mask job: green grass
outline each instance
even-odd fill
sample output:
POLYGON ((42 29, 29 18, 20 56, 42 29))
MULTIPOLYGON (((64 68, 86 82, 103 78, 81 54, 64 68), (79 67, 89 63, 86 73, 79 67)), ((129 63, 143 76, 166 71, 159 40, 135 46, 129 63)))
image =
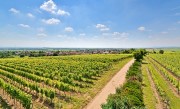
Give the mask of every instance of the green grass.
MULTIPOLYGON (((172 91, 169 85, 168 86, 168 82, 164 79, 160 73, 155 70, 154 70, 155 71, 151 73, 158 79, 156 79, 158 82, 160 86, 165 92, 168 98, 169 98, 170 104, 170 108, 173 109, 179 109, 180 107, 180 98, 175 95, 172 91)), ((155 69, 154 66, 151 65, 153 64, 148 64, 153 67, 155 69)))
POLYGON ((140 69, 142 69, 143 81, 143 98, 145 106, 147 109, 155 109, 156 107, 156 101, 157 101, 154 95, 153 90, 151 86, 150 79, 149 81, 148 75, 146 69, 146 65, 144 64, 142 64, 142 68, 140 69))

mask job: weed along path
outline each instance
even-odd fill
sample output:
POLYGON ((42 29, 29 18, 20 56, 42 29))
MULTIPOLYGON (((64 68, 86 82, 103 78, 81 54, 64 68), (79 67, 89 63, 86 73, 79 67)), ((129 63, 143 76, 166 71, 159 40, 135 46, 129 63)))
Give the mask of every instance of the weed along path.
POLYGON ((117 73, 105 86, 92 100, 84 109, 101 109, 101 104, 106 103, 106 99, 107 99, 109 94, 114 94, 116 92, 116 88, 123 84, 125 81, 126 72, 127 72, 130 66, 134 63, 134 59, 130 61, 117 73))

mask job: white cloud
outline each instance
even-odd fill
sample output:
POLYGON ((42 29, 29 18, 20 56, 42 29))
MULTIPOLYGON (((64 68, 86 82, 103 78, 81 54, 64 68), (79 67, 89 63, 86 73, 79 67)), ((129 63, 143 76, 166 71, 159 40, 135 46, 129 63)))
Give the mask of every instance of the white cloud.
POLYGON ((53 18, 46 20, 44 19, 41 21, 47 24, 52 25, 59 24, 61 21, 58 19, 53 18))
POLYGON ((57 8, 56 4, 51 0, 48 1, 43 3, 40 7, 40 9, 44 10, 51 13, 55 13, 55 11, 57 8))
POLYGON ((109 31, 111 29, 109 28, 105 25, 101 24, 97 24, 96 27, 98 29, 101 31, 109 31))
POLYGON ((35 16, 33 14, 29 13, 27 13, 27 16, 31 18, 35 18, 35 16))
POLYGON ((57 11, 57 15, 65 16, 64 15, 70 16, 70 13, 60 9, 57 11))
POLYGON ((65 30, 67 32, 71 32, 75 30, 71 27, 66 27, 65 30))
POLYGON ((18 25, 24 28, 30 28, 30 26, 28 25, 22 24, 20 24, 18 25))
POLYGON ((53 14, 64 16, 66 16, 64 15, 70 16, 70 13, 64 10, 58 9, 57 6, 53 1, 54 0, 50 0, 48 1, 43 3, 40 7, 40 9, 44 10, 53 14))
POLYGON ((129 35, 129 33, 123 32, 122 33, 118 32, 115 32, 111 35, 113 35, 113 37, 117 39, 118 38, 127 38, 129 35))
POLYGON ((119 35, 121 33, 117 32, 114 32, 113 35, 119 35))
POLYGON ((48 35, 44 33, 38 33, 37 36, 42 37, 46 37, 48 35))
POLYGON ((81 33, 78 35, 82 36, 86 36, 86 34, 85 33, 81 33))
POLYGON ((9 9, 9 11, 15 14, 21 13, 20 12, 20 11, 14 8, 10 8, 12 9, 9 9))
POLYGON ((102 33, 103 36, 107 36, 112 38, 115 39, 127 39, 129 35, 129 33, 125 32, 115 32, 111 33, 102 33))
POLYGON ((140 31, 145 31, 146 30, 145 27, 142 26, 137 29, 140 31))
POLYGON ((106 28, 106 26, 102 24, 98 24, 97 23, 96 28, 106 28))

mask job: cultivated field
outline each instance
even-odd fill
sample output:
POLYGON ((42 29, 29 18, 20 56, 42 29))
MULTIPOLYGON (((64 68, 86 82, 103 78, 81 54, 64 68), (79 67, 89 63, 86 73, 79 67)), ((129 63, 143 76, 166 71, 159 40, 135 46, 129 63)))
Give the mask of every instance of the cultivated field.
POLYGON ((51 56, 28 58, 30 57, 18 58, 8 58, 0 59, 0 97, 1 103, 0 107, 3 108, 40 109, 83 109, 99 108, 108 109, 120 109, 125 108, 132 109, 130 108, 147 109, 179 109, 180 105, 180 87, 179 83, 180 69, 180 52, 168 52, 163 54, 153 53, 148 54, 141 60, 136 60, 135 63, 132 59, 132 54, 104 54, 82 55, 58 56, 51 56))
POLYGON ((135 62, 130 68, 126 75, 126 83, 122 86, 116 89, 116 93, 109 96, 106 103, 102 105, 103 109, 134 109, 179 109, 180 105, 180 91, 179 93, 180 87, 179 83, 180 67, 180 53, 176 53, 168 52, 170 53, 160 54, 149 54, 145 56, 144 55, 144 59, 135 62))
POLYGON ((144 102, 146 106, 146 108, 151 109, 160 109, 165 108, 170 109, 168 108, 175 109, 179 109, 180 105, 180 93, 179 91, 180 87, 179 83, 180 67, 180 55, 179 53, 175 53, 171 54, 167 53, 168 54, 151 54, 147 56, 144 60, 142 66, 143 75, 144 81, 143 79, 144 85, 143 89, 144 97, 144 102))
POLYGON ((118 72, 127 62, 131 60, 132 55, 121 55, 80 55, 68 56, 50 57, 28 58, 29 57, 21 58, 10 58, 0 59, 0 85, 1 107, 5 107, 8 108, 12 107, 20 109, 26 108, 27 109, 33 108, 34 109, 41 108, 41 109, 45 108, 56 109, 65 108, 63 109, 72 108, 77 109, 82 108, 86 105, 111 78, 114 74, 118 72))

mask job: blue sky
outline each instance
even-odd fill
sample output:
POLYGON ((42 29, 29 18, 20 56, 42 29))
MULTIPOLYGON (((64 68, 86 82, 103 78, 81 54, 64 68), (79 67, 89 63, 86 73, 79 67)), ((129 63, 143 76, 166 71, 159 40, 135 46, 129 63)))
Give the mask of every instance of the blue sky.
POLYGON ((131 47, 129 48, 140 47, 145 47, 180 46, 180 0, 12 0, 6 0, 0 2, 0 47, 94 47, 98 47, 109 48, 113 47, 118 48, 131 47))

